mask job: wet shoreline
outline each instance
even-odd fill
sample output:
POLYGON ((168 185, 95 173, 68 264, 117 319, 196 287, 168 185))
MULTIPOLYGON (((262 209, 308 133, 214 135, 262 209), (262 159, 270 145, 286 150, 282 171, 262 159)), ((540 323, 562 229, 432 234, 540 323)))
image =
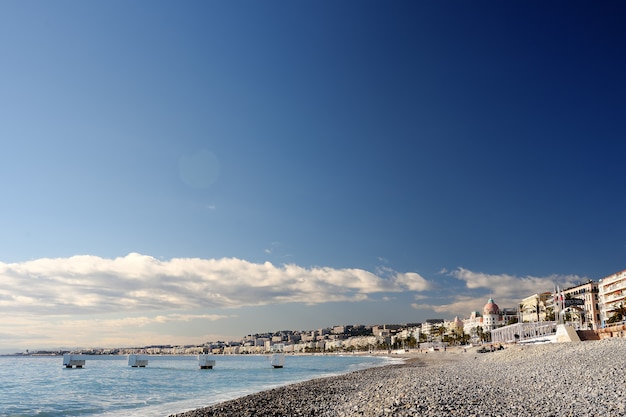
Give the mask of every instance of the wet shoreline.
POLYGON ((261 392, 211 406, 174 415, 175 417, 278 416, 326 416, 331 417, 364 416, 368 417, 389 416, 403 417, 414 416, 545 416, 626 416, 626 402, 620 390, 609 389, 623 384, 623 371, 626 367, 626 339, 607 340, 530 346, 514 345, 500 351, 478 354, 477 349, 422 353, 407 355, 405 363, 371 368, 333 377, 317 379, 261 392))

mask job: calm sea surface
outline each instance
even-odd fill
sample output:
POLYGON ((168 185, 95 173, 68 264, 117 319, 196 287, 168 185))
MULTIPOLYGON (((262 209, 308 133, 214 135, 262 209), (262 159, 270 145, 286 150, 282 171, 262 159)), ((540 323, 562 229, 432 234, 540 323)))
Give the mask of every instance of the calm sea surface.
POLYGON ((378 357, 348 356, 334 356, 286 356, 284 369, 272 369, 267 356, 215 356, 216 364, 212 370, 200 370, 196 359, 180 360, 151 360, 146 368, 130 368, 125 360, 87 360, 85 367, 81 369, 67 369, 62 366, 62 357, 0 357, 0 417, 33 416, 59 417, 64 416, 96 416, 161 417, 227 400, 278 386, 324 376, 334 375, 389 363, 389 359, 378 357))

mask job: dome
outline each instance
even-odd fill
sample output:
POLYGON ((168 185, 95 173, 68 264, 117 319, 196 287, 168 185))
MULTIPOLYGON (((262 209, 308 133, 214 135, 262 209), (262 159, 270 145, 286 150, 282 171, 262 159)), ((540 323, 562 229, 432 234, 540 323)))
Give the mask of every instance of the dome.
POLYGON ((492 298, 490 298, 487 303, 484 307, 483 311, 484 315, 497 315, 500 313, 499 308, 492 298))

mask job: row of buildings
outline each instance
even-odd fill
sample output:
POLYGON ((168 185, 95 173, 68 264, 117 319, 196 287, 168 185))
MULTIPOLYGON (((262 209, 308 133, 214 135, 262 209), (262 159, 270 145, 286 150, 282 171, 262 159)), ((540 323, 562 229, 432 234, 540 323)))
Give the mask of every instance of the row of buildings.
POLYGON ((431 319, 421 323, 410 323, 402 325, 391 324, 375 326, 339 326, 311 331, 293 332, 289 331, 277 332, 271 335, 251 335, 246 337, 239 343, 217 346, 219 351, 225 353, 253 353, 272 351, 295 352, 341 350, 363 350, 383 347, 388 348, 413 347, 417 345, 426 346, 447 341, 464 343, 488 340, 490 332, 507 325, 517 323, 574 323, 578 329, 599 330, 613 323, 626 321, 626 269, 596 281, 591 280, 585 283, 571 287, 532 294, 519 301, 517 306, 501 309, 491 297, 480 311, 474 311, 463 319, 456 317, 451 321, 440 319, 431 319), (410 342, 413 346, 405 346, 410 342))
POLYGON ((542 292, 533 294, 521 300, 517 307, 500 310, 491 299, 484 307, 482 316, 477 312, 473 312, 470 318, 464 320, 464 325, 466 329, 476 325, 481 325, 486 332, 515 321, 529 323, 547 321, 578 323, 579 328, 594 330, 603 328, 610 324, 626 319, 626 269, 596 281, 591 280, 585 283, 568 288, 561 289, 557 288, 551 292, 542 292))
MULTIPOLYGON (((380 349, 391 349, 427 347, 441 343, 475 343, 490 339, 490 333, 510 324, 521 323, 538 323, 546 326, 536 326, 532 331, 545 327, 545 332, 553 332, 557 322, 574 323, 578 329, 599 330, 616 323, 623 323, 626 319, 626 269, 596 281, 591 281, 568 288, 560 289, 556 288, 551 292, 538 292, 520 300, 517 306, 501 309, 491 297, 480 311, 474 311, 462 319, 456 316, 453 320, 431 319, 422 323, 392 324, 370 326, 358 325, 337 326, 315 330, 301 331, 284 330, 271 333, 249 335, 236 342, 208 342, 201 346, 156 346, 129 349, 112 353, 185 354, 212 353, 237 354, 274 352, 357 351, 380 349)), ((104 352, 90 352, 96 354, 104 352)))

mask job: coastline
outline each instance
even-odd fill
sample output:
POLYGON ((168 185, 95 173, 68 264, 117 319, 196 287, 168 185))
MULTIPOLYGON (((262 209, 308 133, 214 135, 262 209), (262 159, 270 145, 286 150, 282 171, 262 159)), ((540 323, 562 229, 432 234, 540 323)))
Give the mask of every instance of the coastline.
POLYGON ((604 339, 606 340, 536 345, 512 345, 503 350, 481 354, 474 348, 466 350, 450 349, 446 352, 436 352, 389 355, 395 358, 404 357, 404 363, 371 368, 337 376, 321 378, 264 391, 207 407, 170 415, 170 417, 283 416, 331 416, 336 417, 359 416, 505 416, 626 416, 626 402, 621 389, 611 389, 623 383, 623 371, 626 367, 626 339, 604 339))

